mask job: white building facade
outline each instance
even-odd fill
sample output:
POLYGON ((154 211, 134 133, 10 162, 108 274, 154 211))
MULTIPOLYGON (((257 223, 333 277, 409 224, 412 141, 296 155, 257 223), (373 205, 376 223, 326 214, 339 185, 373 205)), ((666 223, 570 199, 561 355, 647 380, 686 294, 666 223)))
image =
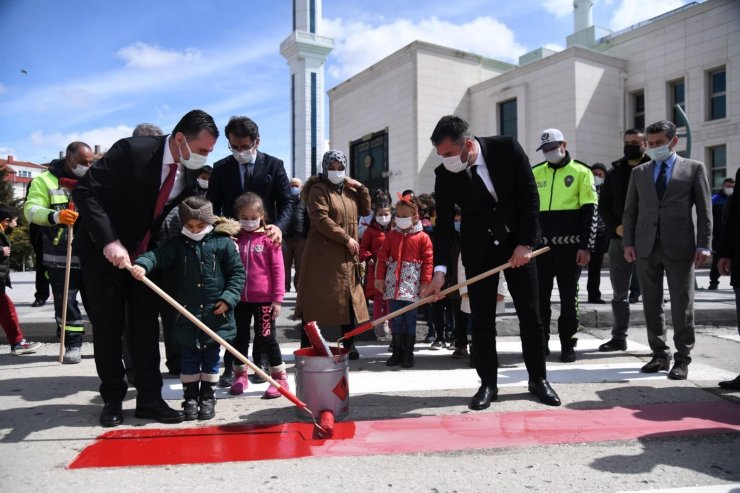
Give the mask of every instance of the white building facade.
POLYGON ((573 157, 588 163, 610 163, 622 156, 622 133, 627 129, 666 119, 678 122, 680 136, 690 132, 691 142, 682 137, 678 150, 707 164, 712 188, 717 190, 726 176, 733 176, 740 163, 740 2, 732 0, 710 0, 701 4, 692 4, 613 35, 589 24, 591 1, 577 1, 577 32, 568 37, 568 48, 558 53, 541 48, 521 57, 517 66, 426 43, 414 42, 329 91, 331 146, 349 153, 353 175, 373 188, 388 188, 392 193, 410 188, 419 193, 433 191, 434 169, 440 162, 429 140, 434 125, 444 114, 455 114, 469 121, 476 135, 512 135, 518 139, 534 164, 544 159, 536 150, 541 130, 551 127, 562 129, 573 157), (687 126, 674 105, 678 104, 686 111, 687 126))

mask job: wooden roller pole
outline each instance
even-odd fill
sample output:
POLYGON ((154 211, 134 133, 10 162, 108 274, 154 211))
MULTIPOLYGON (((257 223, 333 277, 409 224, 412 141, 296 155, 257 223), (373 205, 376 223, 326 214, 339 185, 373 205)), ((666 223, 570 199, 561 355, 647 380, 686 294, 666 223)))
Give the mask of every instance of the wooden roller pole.
POLYGON ((67 246, 63 297, 62 306, 62 316, 59 353, 58 359, 59 363, 63 363, 63 358, 65 346, 65 330, 67 318, 67 313, 69 290, 71 271, 72 244, 73 238, 73 225, 67 225, 67 246))

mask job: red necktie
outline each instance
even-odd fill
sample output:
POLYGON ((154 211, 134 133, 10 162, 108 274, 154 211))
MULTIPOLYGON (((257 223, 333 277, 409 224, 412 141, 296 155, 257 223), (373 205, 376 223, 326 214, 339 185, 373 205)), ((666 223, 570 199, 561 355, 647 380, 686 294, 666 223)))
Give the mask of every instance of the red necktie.
MULTIPOLYGON (((159 191, 155 205, 153 217, 154 221, 162 212, 174 186, 177 168, 177 163, 170 163, 169 166, 170 170, 159 191)), ((134 253, 134 258, 146 252, 151 236, 151 230, 150 228, 134 253)))

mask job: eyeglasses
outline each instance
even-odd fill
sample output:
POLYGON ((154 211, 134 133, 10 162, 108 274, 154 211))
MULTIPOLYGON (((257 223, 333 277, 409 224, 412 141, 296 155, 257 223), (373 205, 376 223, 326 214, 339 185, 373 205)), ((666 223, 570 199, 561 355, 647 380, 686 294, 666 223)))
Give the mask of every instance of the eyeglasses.
POLYGON ((241 146, 234 146, 230 143, 228 144, 228 148, 233 151, 239 152, 250 151, 256 147, 257 143, 255 142, 250 146, 245 145, 241 146))

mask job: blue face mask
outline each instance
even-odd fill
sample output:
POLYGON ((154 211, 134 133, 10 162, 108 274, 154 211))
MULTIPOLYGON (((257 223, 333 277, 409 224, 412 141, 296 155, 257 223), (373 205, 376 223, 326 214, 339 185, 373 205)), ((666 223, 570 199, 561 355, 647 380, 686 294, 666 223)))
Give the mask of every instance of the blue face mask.
POLYGON ((298 196, 300 193, 300 188, 296 187, 291 187, 291 192, 292 196, 298 196))
POLYGON ((461 222, 459 221, 455 221, 454 224, 454 228, 456 232, 460 233, 461 227, 461 222))
POLYGON ((672 152, 668 144, 658 147, 645 150, 649 157, 655 161, 661 162, 665 162, 671 156, 672 152))

